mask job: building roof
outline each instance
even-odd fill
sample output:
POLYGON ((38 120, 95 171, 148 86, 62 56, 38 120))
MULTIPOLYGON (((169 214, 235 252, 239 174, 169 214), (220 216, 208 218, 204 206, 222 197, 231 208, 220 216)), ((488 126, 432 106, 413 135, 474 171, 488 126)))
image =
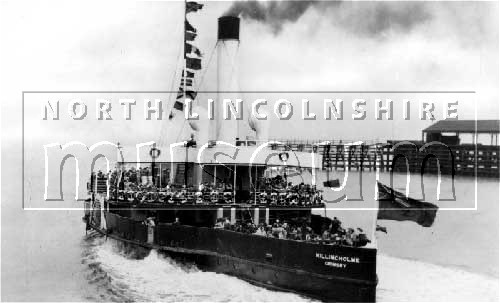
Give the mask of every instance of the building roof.
POLYGON ((442 120, 437 122, 423 130, 423 132, 450 132, 473 133, 500 133, 500 120, 442 120))

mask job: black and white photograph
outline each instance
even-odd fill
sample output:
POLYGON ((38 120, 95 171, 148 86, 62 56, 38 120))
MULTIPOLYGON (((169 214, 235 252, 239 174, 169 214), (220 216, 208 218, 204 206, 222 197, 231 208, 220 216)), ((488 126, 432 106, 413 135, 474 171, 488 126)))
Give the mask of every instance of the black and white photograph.
POLYGON ((184 0, 158 1, 0 0, 1 205, 0 301, 13 302, 499 302, 500 181, 499 1, 420 1, 184 0))

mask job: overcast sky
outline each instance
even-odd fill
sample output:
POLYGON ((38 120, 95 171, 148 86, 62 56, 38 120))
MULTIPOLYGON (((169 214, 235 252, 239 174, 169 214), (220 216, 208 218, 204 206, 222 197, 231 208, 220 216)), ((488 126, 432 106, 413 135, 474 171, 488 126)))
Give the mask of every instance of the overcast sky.
MULTIPOLYGON (((446 101, 459 100, 459 118, 473 119, 476 104, 479 119, 497 119, 499 115, 498 72, 498 4, 493 2, 396 2, 376 3, 370 2, 346 3, 342 2, 295 6, 290 4, 272 6, 263 3, 263 14, 243 18, 241 25, 240 66, 240 88, 246 91, 275 90, 447 90, 476 91, 476 94, 424 95, 365 94, 361 96, 350 94, 293 95, 280 96, 297 103, 300 99, 345 98, 345 121, 300 121, 300 112, 289 122, 272 121, 271 135, 275 137, 360 139, 365 140, 381 138, 419 139, 421 129, 430 125, 430 121, 401 122, 400 105, 403 97, 412 99, 412 114, 417 113, 418 101, 424 99, 435 102, 439 106, 446 101), (396 121, 374 121, 372 108, 374 98, 390 98, 394 99, 396 121), (368 99, 367 111, 370 118, 360 123, 350 120, 350 103, 356 96, 368 99)), ((2 1, 0 10, 1 80, 2 126, 4 138, 20 138, 21 92, 29 90, 170 90, 182 39, 183 2, 152 2, 2 1)), ((157 123, 115 121, 107 125, 97 123, 93 114, 83 123, 61 122, 57 130, 42 121, 41 97, 26 103, 27 135, 47 141, 80 140, 90 144, 103 139, 118 141, 123 136, 140 142, 159 136, 161 126, 157 123)), ((205 2, 205 7, 199 12, 188 17, 199 32, 198 46, 205 53, 204 66, 216 42, 216 19, 232 6, 232 2, 205 2)), ((213 61, 208 68, 202 89, 215 90, 215 65, 213 61)), ((321 103, 315 102, 311 108, 321 117, 321 103)), ((89 104, 96 102, 92 96, 85 95, 89 104)), ((244 98, 254 99, 256 94, 247 94, 244 98)), ((273 100, 278 95, 260 96, 273 100)), ((120 107, 115 115, 123 115, 120 107)))

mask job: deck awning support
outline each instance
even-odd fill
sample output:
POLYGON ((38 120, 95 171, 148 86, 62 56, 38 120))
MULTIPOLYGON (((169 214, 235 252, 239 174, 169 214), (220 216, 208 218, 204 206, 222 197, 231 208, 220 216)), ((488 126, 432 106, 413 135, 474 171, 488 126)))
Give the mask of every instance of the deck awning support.
POLYGON ((236 201, 236 173, 236 164, 234 165, 233 182, 233 203, 237 202, 236 201))
POLYGON ((257 166, 255 166, 255 170, 254 185, 254 203, 256 206, 257 202, 257 188, 258 182, 257 177, 258 171, 257 166))
POLYGON ((217 167, 215 164, 214 169, 214 176, 213 183, 214 187, 216 186, 217 172, 217 167))

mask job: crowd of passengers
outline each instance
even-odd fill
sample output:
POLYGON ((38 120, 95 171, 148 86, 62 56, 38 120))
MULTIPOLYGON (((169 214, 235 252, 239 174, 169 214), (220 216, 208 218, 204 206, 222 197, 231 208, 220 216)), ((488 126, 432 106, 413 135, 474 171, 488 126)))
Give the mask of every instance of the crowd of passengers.
MULTIPOLYGON (((222 203, 234 203, 234 191, 232 183, 226 182, 219 182, 215 184, 207 182, 201 183, 198 187, 172 184, 167 180, 163 187, 157 187, 153 182, 150 168, 143 168, 137 169, 133 168, 124 170, 120 179, 116 171, 109 171, 110 180, 110 192, 113 197, 120 200, 126 200, 135 203, 153 202, 175 204, 199 204, 222 203)), ((259 204, 268 205, 311 206, 321 204, 323 199, 322 192, 313 185, 301 183, 294 185, 290 182, 286 182, 282 176, 278 175, 271 178, 261 178, 258 183, 258 188, 257 192, 253 192, 248 202, 253 203, 255 198, 259 204)), ((107 179, 109 175, 99 171, 97 177, 103 179, 107 179)))
POLYGON ((330 225, 322 227, 321 233, 316 233, 307 223, 295 224, 284 221, 283 223, 278 219, 272 224, 261 223, 257 225, 252 222, 243 223, 239 222, 231 224, 228 218, 219 218, 214 228, 219 229, 224 229, 233 231, 261 236, 301 241, 306 241, 315 243, 361 247, 371 242, 361 228, 344 228, 340 220, 335 216, 330 225))

